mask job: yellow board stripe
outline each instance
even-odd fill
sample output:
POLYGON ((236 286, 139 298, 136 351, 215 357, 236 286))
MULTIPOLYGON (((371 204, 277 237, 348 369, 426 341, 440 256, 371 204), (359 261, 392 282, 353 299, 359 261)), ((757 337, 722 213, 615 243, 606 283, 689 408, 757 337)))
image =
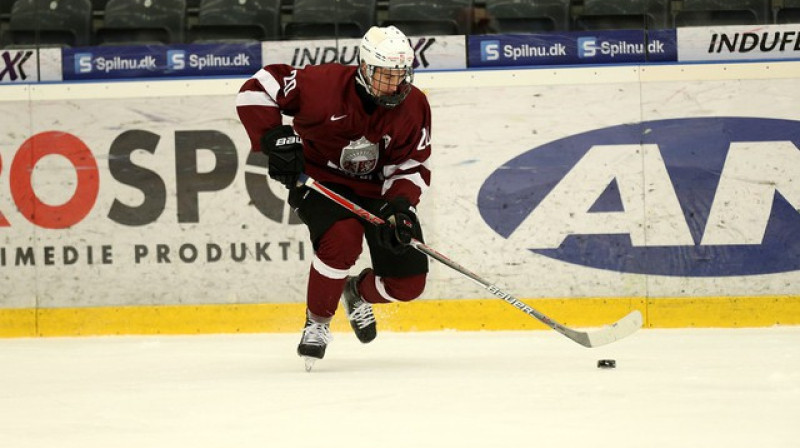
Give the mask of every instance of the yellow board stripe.
MULTIPOLYGON (((92 335, 298 332, 303 326, 305 304, 240 304, 236 305, 200 305, 17 309, 0 309, 0 337, 71 336, 92 335)), ((634 298, 531 299, 524 302, 560 322, 571 327, 594 327, 613 322, 634 309, 643 312, 645 328, 728 327, 756 327, 800 324, 800 296, 760 296, 756 297, 634 298)), ((474 300, 423 300, 405 304, 388 304, 375 306, 375 312, 381 331, 490 330, 531 330, 546 329, 544 325, 498 299, 474 300)), ((348 331, 348 324, 340 311, 332 323, 332 331, 348 331)))

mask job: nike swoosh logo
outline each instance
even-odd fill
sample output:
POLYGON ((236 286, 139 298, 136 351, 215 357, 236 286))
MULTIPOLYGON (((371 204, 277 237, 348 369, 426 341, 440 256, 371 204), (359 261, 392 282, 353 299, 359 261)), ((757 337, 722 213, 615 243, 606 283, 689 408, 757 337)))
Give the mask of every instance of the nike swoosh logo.
POLYGON ((346 115, 347 114, 339 116, 333 115, 330 118, 331 121, 336 121, 344 118, 348 116, 346 115))

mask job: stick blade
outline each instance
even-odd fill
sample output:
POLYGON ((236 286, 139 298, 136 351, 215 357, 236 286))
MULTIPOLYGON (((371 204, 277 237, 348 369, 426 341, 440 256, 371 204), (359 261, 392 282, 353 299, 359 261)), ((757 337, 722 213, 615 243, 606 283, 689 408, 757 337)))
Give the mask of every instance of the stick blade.
POLYGON ((614 323, 593 331, 587 332, 583 332, 572 330, 564 333, 567 337, 584 346, 591 348, 606 345, 629 336, 641 328, 643 323, 643 319, 640 311, 634 310, 623 318, 614 323))

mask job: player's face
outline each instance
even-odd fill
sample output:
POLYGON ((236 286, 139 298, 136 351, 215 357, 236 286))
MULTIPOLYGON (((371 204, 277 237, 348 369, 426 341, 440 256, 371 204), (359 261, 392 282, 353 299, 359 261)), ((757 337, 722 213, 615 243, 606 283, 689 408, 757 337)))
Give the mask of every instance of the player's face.
POLYGON ((381 95, 391 95, 397 92, 399 86, 403 81, 406 75, 406 70, 402 69, 395 69, 380 67, 376 67, 371 82, 371 87, 376 94, 381 95))

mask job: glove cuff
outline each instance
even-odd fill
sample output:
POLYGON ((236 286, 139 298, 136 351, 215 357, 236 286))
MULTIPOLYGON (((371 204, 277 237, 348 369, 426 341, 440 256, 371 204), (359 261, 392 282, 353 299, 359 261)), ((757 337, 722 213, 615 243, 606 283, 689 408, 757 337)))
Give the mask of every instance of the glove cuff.
POLYGON ((387 217, 397 213, 411 214, 416 218, 416 211, 408 199, 402 196, 397 197, 386 200, 386 205, 380 209, 381 217, 387 217))

